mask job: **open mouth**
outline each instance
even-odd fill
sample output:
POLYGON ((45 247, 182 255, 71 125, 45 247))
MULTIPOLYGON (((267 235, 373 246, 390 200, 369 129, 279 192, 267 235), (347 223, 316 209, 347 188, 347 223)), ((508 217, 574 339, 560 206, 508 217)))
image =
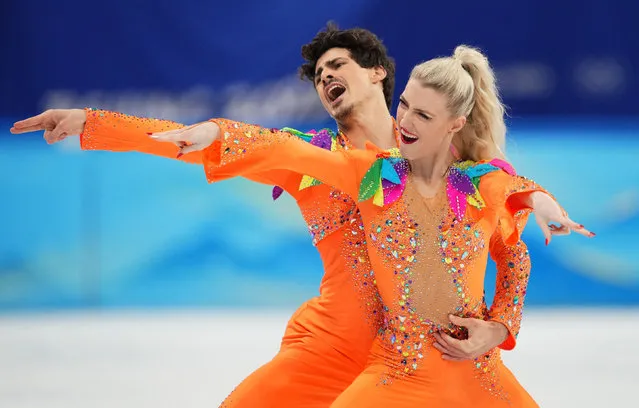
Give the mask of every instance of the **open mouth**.
POLYGON ((413 134, 409 132, 403 128, 400 129, 401 139, 404 144, 412 144, 418 141, 418 136, 413 134))
POLYGON ((325 94, 328 101, 332 104, 336 104, 340 98, 344 93, 346 89, 344 85, 338 82, 331 82, 325 89, 325 94))

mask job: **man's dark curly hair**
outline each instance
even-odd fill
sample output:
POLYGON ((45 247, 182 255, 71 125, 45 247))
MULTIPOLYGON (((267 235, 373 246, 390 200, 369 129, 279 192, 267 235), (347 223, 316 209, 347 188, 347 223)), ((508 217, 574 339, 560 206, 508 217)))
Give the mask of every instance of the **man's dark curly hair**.
POLYGON ((333 48, 343 48, 349 50, 353 60, 363 68, 372 68, 381 65, 386 71, 387 75, 383 81, 383 91, 388 108, 391 109, 395 80, 395 62, 387 53, 387 49, 376 35, 366 29, 358 28, 340 30, 335 23, 329 21, 325 30, 318 33, 311 42, 303 46, 301 50, 302 56, 306 62, 299 69, 300 77, 314 82, 317 61, 324 53, 333 48))

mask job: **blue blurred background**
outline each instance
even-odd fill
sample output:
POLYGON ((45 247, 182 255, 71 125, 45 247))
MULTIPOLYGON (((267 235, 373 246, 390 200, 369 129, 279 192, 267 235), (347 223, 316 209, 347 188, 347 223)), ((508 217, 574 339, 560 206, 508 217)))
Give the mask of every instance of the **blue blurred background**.
POLYGON ((107 2, 16 0, 1 3, 0 126, 0 310, 157 307, 293 308, 317 293, 322 267, 294 203, 287 197, 273 203, 268 187, 237 179, 207 186, 202 168, 144 155, 80 151, 76 139, 49 147, 38 134, 14 136, 7 132, 13 121, 50 108, 95 107, 189 123, 219 115, 269 126, 307 128, 333 124, 319 104, 311 84, 297 79, 301 47, 332 18, 342 27, 364 26, 380 36, 397 62, 397 98, 413 65, 428 58, 450 54, 455 46, 463 42, 483 48, 495 66, 503 95, 510 112, 509 157, 520 173, 534 179, 553 192, 574 219, 597 233, 595 240, 575 235, 555 239, 548 248, 533 222, 525 233, 534 260, 528 300, 530 307, 639 305, 639 236, 639 114, 637 70, 639 66, 639 26, 631 24, 639 14, 639 3, 607 0, 561 1, 537 0, 445 3, 369 0, 308 2, 285 0, 230 2, 113 1, 107 2))

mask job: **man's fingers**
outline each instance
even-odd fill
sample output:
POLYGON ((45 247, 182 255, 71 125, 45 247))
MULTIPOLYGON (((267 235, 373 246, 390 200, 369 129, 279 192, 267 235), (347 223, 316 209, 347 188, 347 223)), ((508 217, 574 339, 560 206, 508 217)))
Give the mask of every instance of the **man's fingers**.
POLYGON ((13 127, 17 129, 21 129, 36 126, 43 126, 44 121, 49 114, 48 110, 44 112, 35 116, 16 122, 15 122, 13 127))
POLYGON ((434 333, 435 342, 434 344, 436 347, 439 346, 440 351, 447 352, 453 352, 454 348, 451 347, 445 342, 440 333, 434 333))
POLYGON ((43 137, 48 144, 53 144, 62 140, 68 136, 68 134, 61 126, 57 126, 52 130, 45 130, 43 137))
POLYGON ((442 352, 442 354, 451 352, 447 349, 447 348, 438 342, 436 341, 437 342, 433 343, 433 347, 442 352))
POLYGON ((462 351, 451 348, 440 342, 436 341, 433 345, 433 347, 440 351, 443 355, 448 355, 452 357, 459 358, 464 358, 464 354, 462 351))
POLYGON ((454 324, 458 326, 467 327, 467 328, 473 325, 474 323, 473 319, 471 318, 464 318, 451 314, 449 316, 449 320, 454 324))
POLYGON ((455 339, 443 333, 437 333, 435 334, 440 336, 438 337, 441 341, 448 349, 457 350, 463 352, 465 352, 464 348, 463 343, 461 340, 455 339))
POLYGON ((59 142, 67 138, 70 135, 66 132, 61 132, 57 135, 56 140, 58 142, 59 142))
POLYGON ((452 356, 448 354, 442 354, 442 359, 449 361, 454 361, 458 362, 461 361, 465 361, 470 359, 472 358, 466 357, 460 357, 452 356))
POLYGON ((10 133, 15 134, 19 134, 37 131, 44 130, 44 125, 40 124, 36 124, 38 125, 34 125, 25 127, 15 127, 10 128, 10 133))
POLYGON ((58 126, 50 133, 51 142, 54 143, 58 142, 64 139, 68 134, 64 129, 62 126, 58 126))
POLYGON ((50 130, 45 130, 43 137, 48 144, 50 144, 54 143, 54 142, 51 135, 52 135, 52 131, 50 130))

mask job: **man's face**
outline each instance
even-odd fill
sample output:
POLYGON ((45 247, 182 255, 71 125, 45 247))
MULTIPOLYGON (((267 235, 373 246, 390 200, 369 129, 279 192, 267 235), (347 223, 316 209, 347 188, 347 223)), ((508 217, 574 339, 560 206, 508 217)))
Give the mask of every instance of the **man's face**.
POLYGON ((357 107, 367 98, 373 95, 373 91, 381 82, 379 68, 362 68, 351 56, 349 50, 342 48, 332 48, 325 52, 317 61, 314 80, 319 97, 326 111, 337 121, 341 121, 350 116, 357 107))

